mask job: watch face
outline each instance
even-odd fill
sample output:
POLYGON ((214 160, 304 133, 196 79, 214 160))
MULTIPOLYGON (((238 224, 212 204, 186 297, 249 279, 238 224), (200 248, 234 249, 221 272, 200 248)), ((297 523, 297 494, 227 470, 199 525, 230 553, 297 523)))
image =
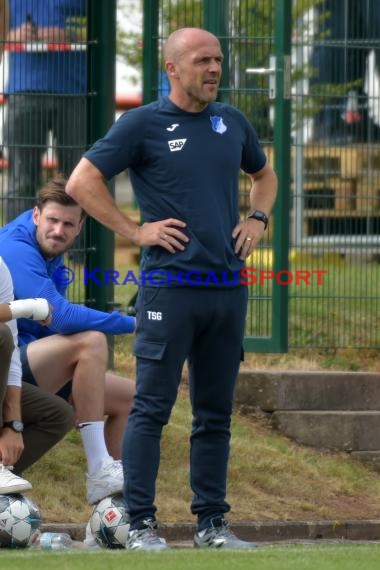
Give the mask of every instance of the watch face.
POLYGON ((13 421, 13 428, 14 430, 19 432, 23 431, 23 422, 18 420, 14 420, 16 421, 13 421))
POLYGON ((8 427, 12 429, 16 432, 22 432, 24 427, 23 422, 20 420, 14 420, 12 421, 4 422, 3 425, 4 427, 8 427))
POLYGON ((268 223, 268 219, 267 215, 263 212, 258 210, 254 210, 248 217, 248 218, 252 218, 260 221, 264 223, 265 229, 267 228, 268 223))

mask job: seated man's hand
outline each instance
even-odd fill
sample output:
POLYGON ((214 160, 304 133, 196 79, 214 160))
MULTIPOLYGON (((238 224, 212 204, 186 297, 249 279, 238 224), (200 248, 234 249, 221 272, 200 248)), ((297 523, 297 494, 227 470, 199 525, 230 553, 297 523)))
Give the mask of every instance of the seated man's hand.
POLYGON ((14 465, 18 461, 24 448, 24 446, 22 434, 15 432, 9 428, 0 428, 0 462, 4 465, 14 465))
POLYGON ((44 321, 51 321, 52 309, 47 300, 43 298, 35 298, 33 299, 21 299, 13 301, 9 304, 12 316, 13 319, 26 318, 43 322, 43 324, 50 324, 44 321))
POLYGON ((49 307, 50 311, 48 315, 45 319, 39 321, 40 324, 44 326, 49 326, 52 320, 52 314, 53 308, 49 303, 49 307))

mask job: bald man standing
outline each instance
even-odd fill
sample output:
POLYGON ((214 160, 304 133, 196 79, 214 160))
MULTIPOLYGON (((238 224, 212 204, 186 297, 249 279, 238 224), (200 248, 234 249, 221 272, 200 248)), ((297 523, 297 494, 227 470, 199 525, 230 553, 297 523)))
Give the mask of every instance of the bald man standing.
POLYGON ((190 481, 193 494, 191 511, 197 518, 196 547, 251 548, 256 544, 238 539, 232 532, 225 517, 231 508, 226 500, 227 473, 234 388, 241 360, 247 305, 247 289, 240 277, 246 257, 251 254, 264 233, 277 191, 277 178, 267 161, 254 129, 245 116, 232 106, 215 102, 221 77, 223 56, 219 40, 208 31, 197 28, 182 28, 170 35, 164 49, 165 65, 171 88, 169 96, 126 113, 111 128, 83 157, 70 177, 66 190, 88 213, 109 228, 144 248, 141 267, 143 272, 136 305, 137 325, 134 351, 137 361, 136 394, 123 441, 123 461, 125 476, 125 496, 132 520, 126 549, 163 550, 168 545, 159 535, 156 521, 155 488, 160 459, 160 440, 163 427, 167 424, 176 399, 184 363, 188 359, 190 395, 193 418, 190 442, 190 481), (119 210, 103 181, 128 168, 144 222, 140 227, 119 210), (251 180, 251 212, 246 220, 239 221, 239 175, 241 168, 251 180))

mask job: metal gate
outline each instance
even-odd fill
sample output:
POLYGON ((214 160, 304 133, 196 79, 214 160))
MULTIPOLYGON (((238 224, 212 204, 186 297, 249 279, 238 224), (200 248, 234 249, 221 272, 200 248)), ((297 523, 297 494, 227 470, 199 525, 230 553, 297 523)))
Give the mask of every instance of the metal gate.
MULTIPOLYGON (((378 348, 380 344, 380 295, 378 285, 380 273, 380 15, 378 0, 259 0, 153 0, 144 2, 144 100, 149 101, 167 89, 161 65, 162 42, 173 29, 187 25, 203 26, 219 36, 225 55, 224 77, 219 97, 241 108, 253 123, 279 178, 279 192, 269 230, 258 251, 246 262, 256 269, 257 282, 249 286, 249 304, 246 333, 246 349, 257 351, 285 351, 289 348, 378 348)), ((241 183, 241 215, 245 215, 248 206, 247 189, 243 177, 241 183)))
MULTIPOLYGON (((187 26, 201 26, 212 32, 220 39, 224 54, 224 67, 219 99, 239 107, 253 123, 269 157, 274 163, 278 177, 280 190, 268 231, 257 253, 247 260, 247 265, 253 268, 249 288, 249 305, 247 317, 245 348, 249 351, 262 351, 281 352, 286 351, 288 346, 287 305, 288 288, 275 278, 281 271, 288 272, 289 198, 290 107, 290 0, 203 0, 144 0, 144 36, 143 40, 144 102, 148 102, 167 92, 167 82, 162 65, 162 45, 167 36, 177 28, 187 26)), ((240 204, 242 217, 246 215, 249 208, 248 182, 242 174, 240 204)))
POLYGON ((379 278, 380 228, 380 80, 380 13, 378 0, 296 0, 293 6, 292 35, 292 54, 293 78, 291 215, 290 254, 292 270, 306 279, 290 289, 289 302, 289 347, 350 348, 378 348, 380 344, 379 317, 380 299, 378 283, 379 278))

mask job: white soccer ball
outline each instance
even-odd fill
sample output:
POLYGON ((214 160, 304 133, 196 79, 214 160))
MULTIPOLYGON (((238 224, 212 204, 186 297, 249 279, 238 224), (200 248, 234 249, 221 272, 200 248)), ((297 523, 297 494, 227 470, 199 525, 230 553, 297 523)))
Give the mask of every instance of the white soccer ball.
POLYGON ((0 548, 4 547, 13 548, 23 548, 29 546, 32 541, 34 536, 38 531, 42 523, 40 511, 33 501, 26 497, 20 494, 10 494, 8 495, 0 495, 0 548))
POLYGON ((90 525, 91 531, 97 543, 104 548, 119 549, 124 548, 127 540, 130 524, 130 518, 127 509, 127 505, 122 494, 120 493, 113 496, 106 497, 94 506, 90 520, 90 525))

